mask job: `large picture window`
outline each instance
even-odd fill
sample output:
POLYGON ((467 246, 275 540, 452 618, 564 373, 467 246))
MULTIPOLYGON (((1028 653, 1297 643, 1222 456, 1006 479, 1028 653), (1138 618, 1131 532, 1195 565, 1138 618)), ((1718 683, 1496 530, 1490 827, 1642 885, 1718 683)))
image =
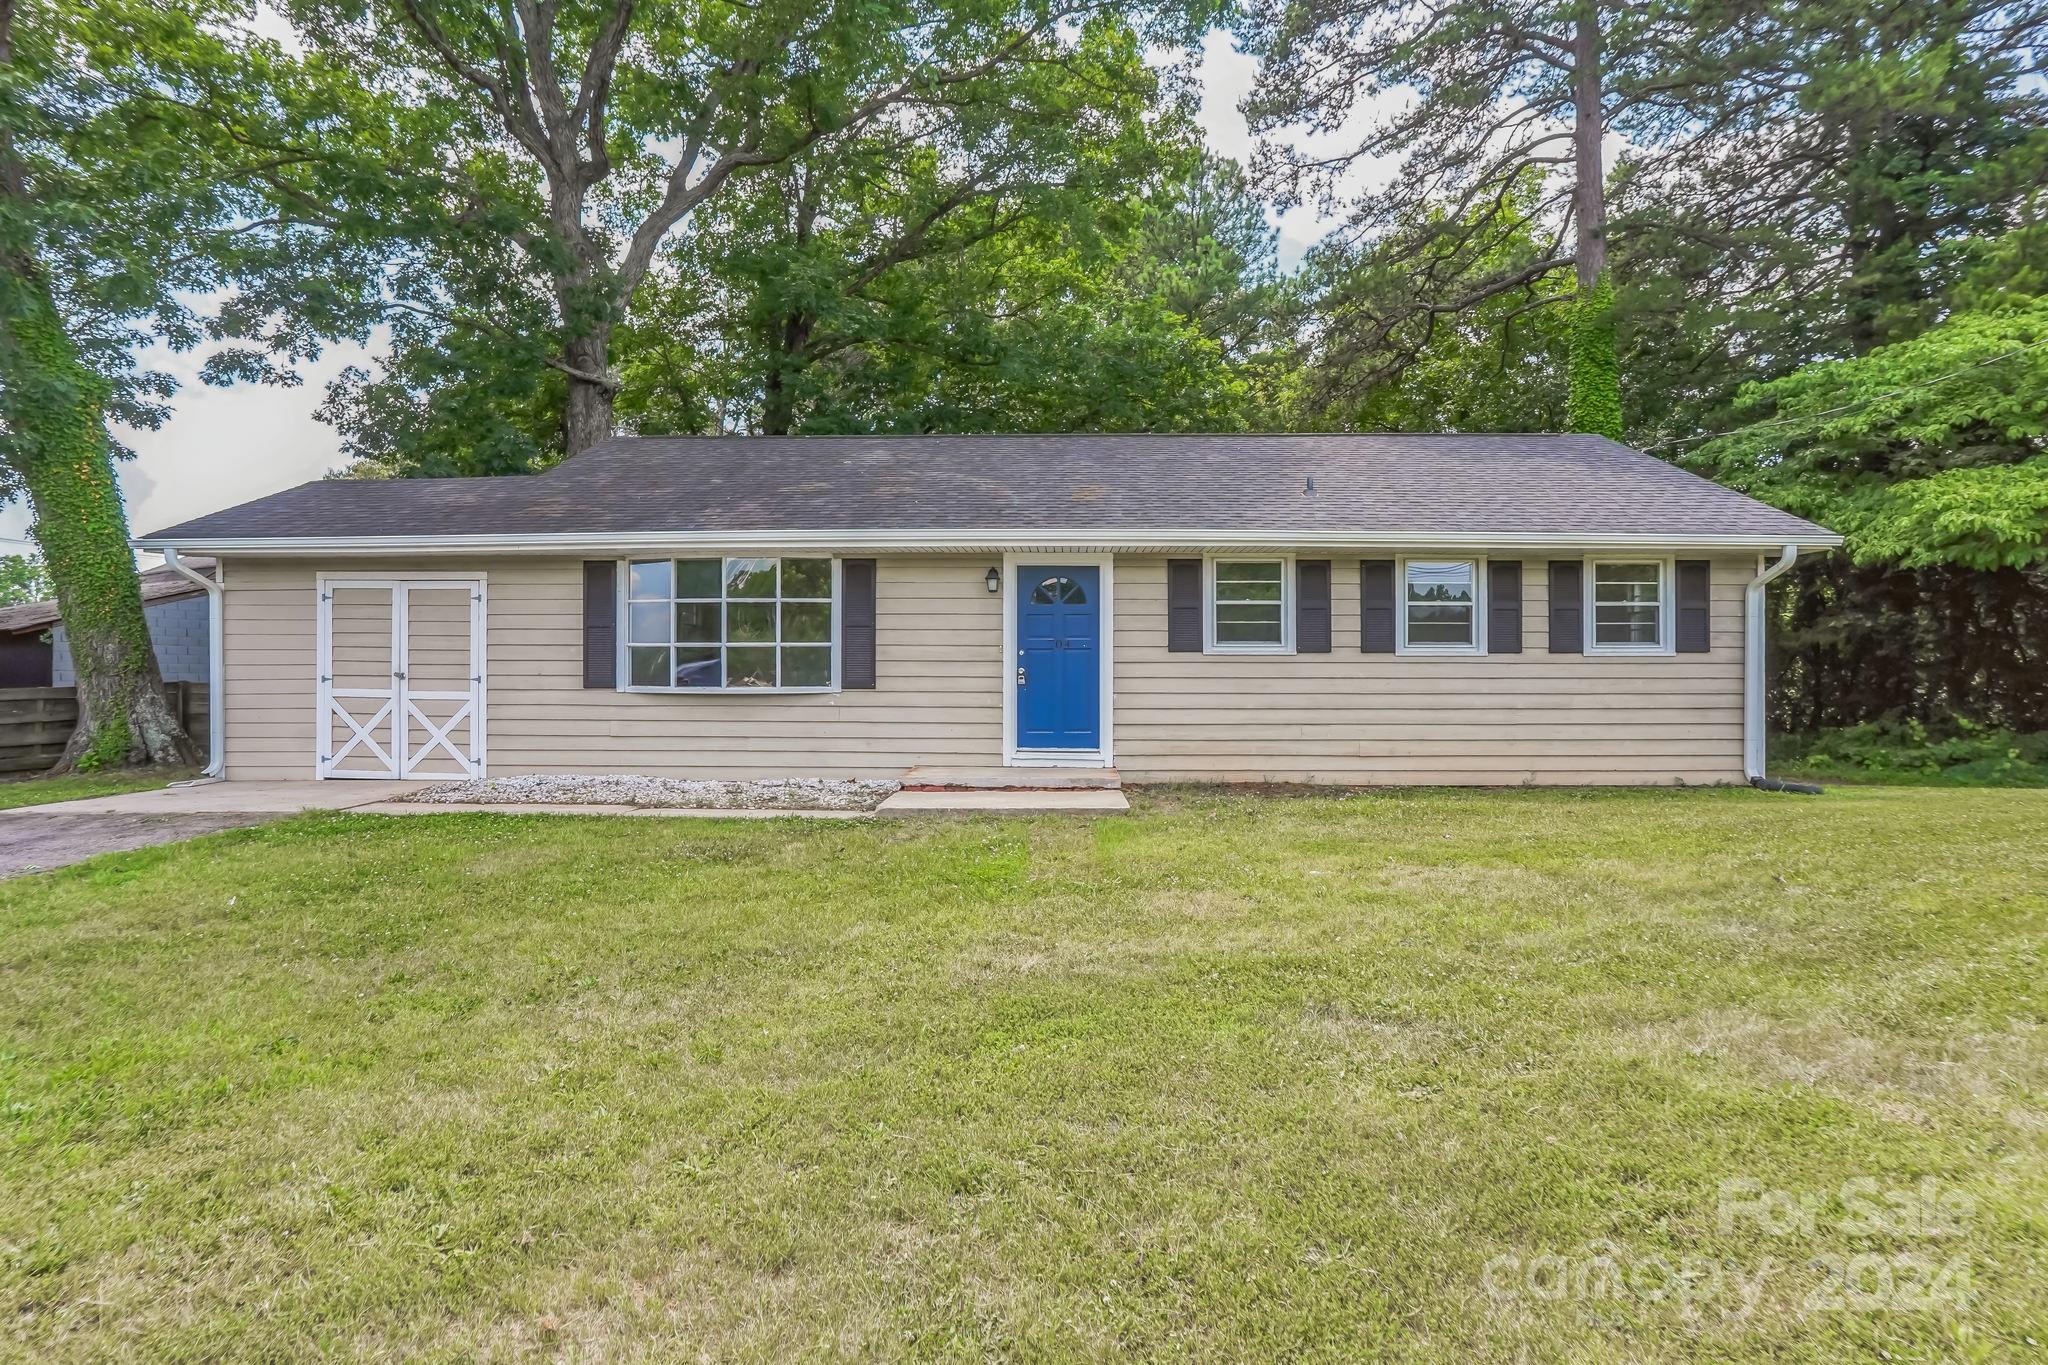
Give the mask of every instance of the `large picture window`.
POLYGON ((1587 576, 1592 627, 1589 649, 1594 652, 1631 653, 1663 652, 1667 645, 1666 571, 1664 561, 1594 561, 1587 576))
POLYGON ((1293 648, 1291 628, 1289 562, 1283 559, 1217 559, 1209 562, 1209 596, 1206 646, 1213 652, 1285 653, 1293 648))
POLYGON ((1403 562, 1399 648, 1404 653, 1477 653, 1483 649, 1480 597, 1480 564, 1473 560, 1414 560, 1403 562))
POLYGON ((829 558, 726 557, 634 561, 627 565, 625 615, 627 684, 631 689, 728 690, 828 690, 834 685, 835 565, 829 558))

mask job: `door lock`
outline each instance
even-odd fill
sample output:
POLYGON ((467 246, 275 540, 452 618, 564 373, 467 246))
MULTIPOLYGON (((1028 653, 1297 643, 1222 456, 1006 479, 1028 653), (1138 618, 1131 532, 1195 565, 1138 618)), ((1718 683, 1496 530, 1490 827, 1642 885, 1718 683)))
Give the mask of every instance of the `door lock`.
POLYGON ((1026 684, 1026 670, 1023 665, 1019 665, 1017 669, 1016 678, 1017 685, 1021 687, 1026 684))

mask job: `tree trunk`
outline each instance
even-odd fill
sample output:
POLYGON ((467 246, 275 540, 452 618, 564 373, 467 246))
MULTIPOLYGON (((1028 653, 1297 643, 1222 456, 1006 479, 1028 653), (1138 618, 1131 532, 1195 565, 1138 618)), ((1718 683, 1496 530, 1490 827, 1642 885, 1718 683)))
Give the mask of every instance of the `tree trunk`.
POLYGON ((796 421, 796 397, 794 380, 803 371, 813 323, 807 314, 793 311, 771 330, 768 368, 763 390, 762 434, 779 436, 791 434, 796 421))
POLYGON ((0 323, 0 398, 8 431, 7 455, 36 516, 32 529, 53 581, 77 676, 78 724, 53 772, 147 763, 191 766, 196 752, 165 697, 142 607, 139 583, 104 423, 105 382, 81 363, 59 317, 46 284, 28 261, 5 261, 16 309, 0 323))
POLYGON ((1574 23, 1574 167, 1575 267, 1577 286, 1582 295, 1592 292, 1605 273, 1607 257, 1604 182, 1604 115, 1602 53, 1598 8, 1594 0, 1583 0, 1574 23))
POLYGON ((1567 425, 1573 431, 1601 434, 1619 442, 1623 434, 1618 358, 1613 316, 1613 290, 1606 271, 1606 226, 1602 137, 1604 133, 1603 73, 1598 8, 1594 0, 1583 0, 1574 25, 1574 218, 1576 233, 1574 254, 1577 289, 1569 358, 1567 425))
POLYGON ((572 457, 614 435, 614 409, 616 386, 610 375, 608 333, 606 329, 570 339, 565 348, 565 360, 577 373, 570 374, 564 420, 565 455, 572 457), (602 381, 588 376, 603 376, 602 381))

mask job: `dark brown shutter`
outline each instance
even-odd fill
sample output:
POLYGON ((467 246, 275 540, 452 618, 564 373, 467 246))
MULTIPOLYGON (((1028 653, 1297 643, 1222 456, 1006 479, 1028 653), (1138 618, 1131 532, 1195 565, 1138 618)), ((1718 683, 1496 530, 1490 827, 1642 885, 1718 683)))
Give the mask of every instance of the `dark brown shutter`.
POLYGON ((1173 652, 1201 652, 1203 648, 1202 560, 1197 559, 1174 559, 1167 562, 1168 612, 1168 651, 1173 652))
POLYGON ((584 561, 583 686, 588 689, 614 689, 617 684, 617 563, 608 561, 584 561))
POLYGON ((1676 599, 1675 652, 1704 653, 1710 650, 1711 622, 1710 594, 1711 584, 1710 560, 1681 560, 1676 562, 1676 599))
POLYGON ((840 684, 843 689, 875 689, 876 682, 876 561, 872 559, 847 559, 841 561, 841 586, 842 604, 840 684))
POLYGON ((1522 652, 1522 563, 1518 560, 1491 560, 1488 568, 1487 653, 1516 654, 1522 652))
POLYGON ((1297 595, 1296 650, 1303 653, 1326 653, 1331 651, 1331 562, 1326 560, 1297 560, 1297 595))
POLYGON ((1577 560, 1557 561, 1549 561, 1549 653, 1584 653, 1583 588, 1583 563, 1577 560))
POLYGON ((1391 560, 1364 560, 1360 564, 1361 600, 1360 613, 1361 653, 1394 653, 1396 646, 1396 621, 1395 562, 1391 560))

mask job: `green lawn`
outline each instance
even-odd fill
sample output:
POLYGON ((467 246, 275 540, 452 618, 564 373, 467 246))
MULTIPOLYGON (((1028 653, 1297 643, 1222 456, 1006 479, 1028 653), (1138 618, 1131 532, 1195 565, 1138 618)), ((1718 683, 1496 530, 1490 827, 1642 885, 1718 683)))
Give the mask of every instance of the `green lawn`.
POLYGON ((194 776, 193 772, 153 770, 135 772, 115 770, 110 772, 71 775, 53 778, 38 776, 0 778, 0 810, 162 788, 173 782, 194 776))
POLYGON ((1112 1358, 1497 1361, 2036 1360, 2048 1334, 2048 792, 1854 790, 1811 799, 1726 790, 1642 793, 1438 792, 1305 798, 1161 794, 1125 818, 885 822, 314 816, 0 884, 0 1297, 4 1352, 36 1360, 378 1358, 1112 1358))

